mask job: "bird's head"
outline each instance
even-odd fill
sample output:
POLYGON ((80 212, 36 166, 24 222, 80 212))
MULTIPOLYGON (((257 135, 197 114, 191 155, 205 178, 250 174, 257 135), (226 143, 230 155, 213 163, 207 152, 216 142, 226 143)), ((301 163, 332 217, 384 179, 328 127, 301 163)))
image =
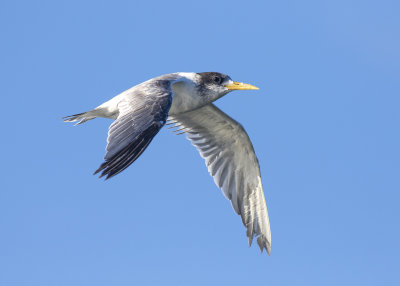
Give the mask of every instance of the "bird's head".
POLYGON ((258 88, 252 85, 240 82, 236 82, 232 80, 229 76, 221 73, 215 72, 201 72, 203 73, 198 73, 199 77, 199 84, 200 94, 209 98, 213 101, 221 97, 234 90, 257 90, 258 88))

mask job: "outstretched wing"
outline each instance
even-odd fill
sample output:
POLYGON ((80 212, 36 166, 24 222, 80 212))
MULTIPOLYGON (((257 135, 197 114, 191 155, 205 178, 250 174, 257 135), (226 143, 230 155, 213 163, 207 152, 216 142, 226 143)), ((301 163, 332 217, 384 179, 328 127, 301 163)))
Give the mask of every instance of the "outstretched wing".
POLYGON ((270 255, 271 243, 271 236, 269 219, 263 191, 258 161, 251 142, 246 132, 241 125, 212 104, 210 104, 192 111, 177 115, 170 116, 170 120, 175 120, 177 125, 182 127, 187 137, 198 150, 206 162, 207 167, 217 186, 221 188, 225 196, 230 200, 235 212, 241 216, 243 223, 247 229, 247 235, 251 244, 253 237, 257 236, 257 242, 261 250, 265 248, 270 255))
POLYGON ((119 114, 116 120, 111 124, 108 134, 105 160, 103 164, 96 170, 94 174, 101 172, 100 177, 106 176, 107 180, 125 169, 137 159, 144 151, 148 146, 154 137, 165 124, 172 101, 173 94, 171 88, 171 84, 175 81, 156 79, 137 86, 127 91, 121 95, 121 100, 118 105, 119 114))

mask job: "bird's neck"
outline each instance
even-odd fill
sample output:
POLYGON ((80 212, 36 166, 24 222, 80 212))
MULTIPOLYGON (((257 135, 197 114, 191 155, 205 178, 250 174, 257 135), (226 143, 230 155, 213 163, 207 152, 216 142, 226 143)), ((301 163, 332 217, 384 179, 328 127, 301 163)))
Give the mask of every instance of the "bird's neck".
POLYGON ((193 81, 190 80, 186 81, 181 81, 176 83, 172 85, 172 89, 174 94, 173 101, 170 110, 169 114, 177 114, 189 111, 198 108, 207 104, 209 102, 205 102, 205 98, 204 98, 199 94, 198 85, 193 81))

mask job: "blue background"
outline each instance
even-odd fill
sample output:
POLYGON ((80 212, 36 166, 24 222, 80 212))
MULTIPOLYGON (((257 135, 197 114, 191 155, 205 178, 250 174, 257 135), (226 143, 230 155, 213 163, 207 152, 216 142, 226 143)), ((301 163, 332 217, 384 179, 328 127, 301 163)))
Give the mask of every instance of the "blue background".
POLYGON ((399 1, 322 0, 290 1, 4 1, 0 1, 0 82, 2 129, 1 143, 0 240, 0 285, 263 285, 399 285, 400 154, 399 150, 400 38, 399 1), (140 159, 120 175, 106 182, 91 175, 102 161, 110 120, 98 119, 77 127, 62 122, 60 117, 88 110, 130 87, 155 76, 176 71, 217 71, 229 74, 233 79, 260 86, 260 91, 234 92, 218 101, 216 105, 244 125, 252 141, 259 159, 272 230, 272 255, 261 254, 256 246, 248 248, 244 227, 210 177, 199 154, 183 136, 174 136, 168 129, 163 129, 140 159))

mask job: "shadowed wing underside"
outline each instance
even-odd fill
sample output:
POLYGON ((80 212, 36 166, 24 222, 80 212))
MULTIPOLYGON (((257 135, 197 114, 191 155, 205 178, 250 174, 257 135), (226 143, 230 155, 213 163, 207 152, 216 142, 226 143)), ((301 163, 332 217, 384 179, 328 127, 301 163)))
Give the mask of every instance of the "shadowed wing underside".
POLYGON ((137 159, 144 151, 148 146, 154 137, 165 124, 172 101, 171 80, 156 80, 137 86, 132 89, 127 91, 122 100, 118 105, 119 114, 116 120, 111 124, 108 134, 105 160, 103 164, 96 170, 94 174, 101 172, 100 177, 106 176, 106 179, 111 178, 125 169, 137 159))
POLYGON ((230 200, 235 212, 241 216, 243 223, 247 229, 247 235, 251 244, 253 237, 257 236, 257 242, 261 250, 265 248, 270 255, 271 243, 271 237, 269 219, 262 186, 258 161, 251 142, 247 134, 241 125, 212 104, 210 104, 192 111, 177 115, 170 116, 169 119, 177 121, 177 125, 184 128, 187 137, 199 151, 201 155, 205 160, 207 167, 217 186, 222 189, 225 196, 230 200))

